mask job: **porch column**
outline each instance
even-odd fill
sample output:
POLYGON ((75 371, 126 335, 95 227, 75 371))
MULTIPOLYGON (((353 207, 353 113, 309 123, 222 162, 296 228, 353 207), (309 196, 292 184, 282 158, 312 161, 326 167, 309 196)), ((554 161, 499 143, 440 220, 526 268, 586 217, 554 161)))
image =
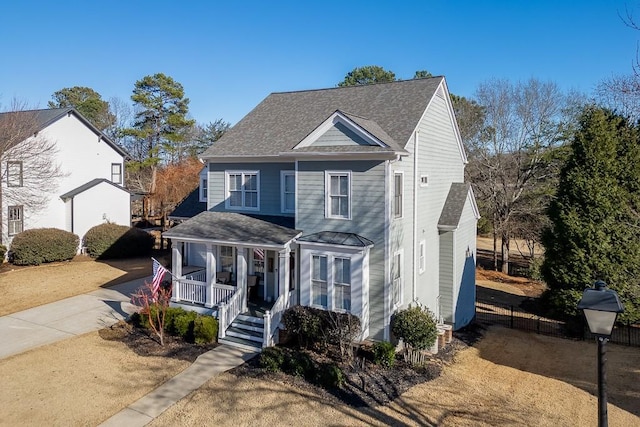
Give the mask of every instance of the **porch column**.
POLYGON ((278 278, 279 276, 278 285, 278 296, 286 296, 289 290, 290 270, 290 249, 288 245, 285 249, 279 251, 279 263, 278 278))
POLYGON ((216 261, 213 250, 213 245, 210 243, 206 243, 206 282, 207 290, 205 306, 209 308, 213 307, 213 301, 214 285, 216 282, 216 261))
POLYGON ((180 301, 179 288, 177 278, 182 278, 182 260, 183 242, 179 242, 173 239, 172 244, 172 301, 180 301))
POLYGON ((237 288, 243 290, 242 307, 242 311, 247 311, 247 272, 248 264, 247 266, 246 248, 241 246, 236 248, 237 255, 237 259, 236 284, 237 288))

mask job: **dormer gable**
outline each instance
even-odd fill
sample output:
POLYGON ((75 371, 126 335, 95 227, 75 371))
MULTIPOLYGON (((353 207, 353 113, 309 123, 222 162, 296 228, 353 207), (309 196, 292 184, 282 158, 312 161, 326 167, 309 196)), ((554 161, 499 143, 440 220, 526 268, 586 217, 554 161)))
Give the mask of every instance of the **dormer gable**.
MULTIPOLYGON (((388 135, 378 135, 361 125, 362 122, 370 122, 370 126, 376 124, 368 120, 337 110, 320 124, 308 135, 294 147, 294 150, 302 148, 313 147, 348 146, 358 146, 389 147, 393 144, 388 135), (386 137, 387 141, 383 141, 386 137), (357 119, 360 123, 356 122, 357 119)), ((378 134, 382 130, 377 126, 378 134)))

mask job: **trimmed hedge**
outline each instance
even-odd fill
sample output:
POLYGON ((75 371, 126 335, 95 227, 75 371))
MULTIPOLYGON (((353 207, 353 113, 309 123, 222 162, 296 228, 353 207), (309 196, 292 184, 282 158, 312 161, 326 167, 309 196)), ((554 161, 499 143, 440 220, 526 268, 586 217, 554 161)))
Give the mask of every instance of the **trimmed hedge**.
POLYGON ((218 322, 214 317, 210 316, 198 316, 194 321, 194 325, 193 330, 194 340, 196 344, 206 344, 211 343, 216 341, 218 333, 218 322))
POLYGON ((283 314, 282 320, 288 333, 298 338, 298 343, 300 347, 304 347, 320 344, 324 345, 328 344, 338 344, 355 339, 359 334, 361 330, 361 326, 360 319, 356 316, 349 313, 341 313, 317 309, 312 307, 304 306, 295 306, 286 310, 283 314))
MULTIPOLYGON (((165 314, 164 331, 170 335, 182 337, 185 341, 198 344, 207 344, 217 341, 218 331, 218 321, 214 317, 202 315, 192 311, 187 311, 179 307, 168 307, 165 314)), ((131 315, 130 321, 134 326, 149 329, 148 317, 137 312, 131 315)), ((154 316, 158 308, 155 304, 149 308, 154 316)))
POLYGON ((155 242, 155 238, 151 234, 139 229, 121 225, 106 223, 95 226, 88 230, 83 239, 83 246, 87 247, 87 252, 91 257, 103 259, 124 258, 148 255, 151 251, 155 242))
POLYGON ((2 263, 7 252, 7 247, 4 245, 0 244, 0 263, 2 263))
POLYGON ((405 343, 410 345, 416 349, 422 350, 430 348, 435 342, 437 338, 437 329, 435 315, 425 307, 415 306, 396 312, 391 320, 391 330, 396 337, 403 339, 405 343))
POLYGON ((79 241, 78 236, 68 231, 52 228, 29 229, 20 233, 15 236, 12 241, 10 251, 10 262, 16 265, 39 265, 43 263, 63 261, 70 260, 77 254, 79 241))

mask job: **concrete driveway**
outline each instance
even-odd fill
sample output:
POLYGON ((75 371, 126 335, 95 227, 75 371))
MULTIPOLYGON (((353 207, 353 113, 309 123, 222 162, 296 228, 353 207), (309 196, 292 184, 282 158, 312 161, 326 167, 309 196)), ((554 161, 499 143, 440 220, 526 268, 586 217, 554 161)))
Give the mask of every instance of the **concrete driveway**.
POLYGON ((142 286, 149 277, 131 281, 108 288, 98 290, 8 315, 0 318, 0 359, 13 355, 47 344, 74 336, 101 329, 123 319, 135 311, 135 307, 130 302, 132 293, 142 286))

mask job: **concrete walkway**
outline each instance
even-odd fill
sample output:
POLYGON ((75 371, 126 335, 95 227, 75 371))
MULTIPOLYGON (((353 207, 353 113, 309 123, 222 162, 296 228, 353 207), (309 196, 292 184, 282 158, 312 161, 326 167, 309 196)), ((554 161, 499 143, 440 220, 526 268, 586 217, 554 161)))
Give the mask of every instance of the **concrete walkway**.
MULTIPOLYGON (((6 316, 0 317, 0 359, 4 358, 71 337, 98 330, 111 325, 125 318, 137 309, 130 303, 131 295, 144 284, 147 277, 40 306, 6 316)), ((193 364, 173 378, 104 422, 102 426, 144 426, 178 401, 201 386, 212 377, 242 364, 257 354, 223 345, 199 356, 193 364)))
POLYGON ((249 352, 225 345, 221 345, 199 356, 193 364, 173 378, 145 396, 113 416, 100 425, 104 427, 118 427, 122 426, 133 427, 139 427, 144 426, 153 420, 178 401, 200 387, 211 378, 221 373, 240 365, 257 354, 253 352, 249 352))
POLYGON ((141 278, 108 288, 100 289, 89 293, 76 296, 8 315, 0 317, 0 359, 64 339, 101 329, 111 325, 133 313, 136 308, 130 303, 131 295, 150 278, 141 278))

